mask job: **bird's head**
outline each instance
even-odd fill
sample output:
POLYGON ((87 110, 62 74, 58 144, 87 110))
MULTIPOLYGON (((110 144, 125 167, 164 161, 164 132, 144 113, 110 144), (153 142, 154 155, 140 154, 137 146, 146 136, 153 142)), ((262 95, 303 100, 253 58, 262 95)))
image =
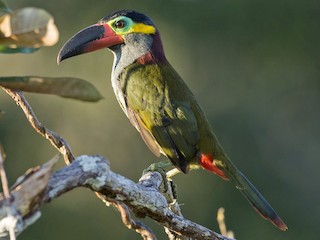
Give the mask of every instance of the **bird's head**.
POLYGON ((152 52, 160 57, 163 55, 162 45, 158 31, 151 19, 145 15, 132 10, 123 10, 114 13, 101 19, 98 23, 90 26, 77 33, 66 42, 59 52, 57 60, 58 63, 65 59, 78 55, 94 51, 105 48, 108 48, 117 53, 123 48, 124 48, 129 55, 135 55, 136 58, 140 57, 148 52, 152 52))

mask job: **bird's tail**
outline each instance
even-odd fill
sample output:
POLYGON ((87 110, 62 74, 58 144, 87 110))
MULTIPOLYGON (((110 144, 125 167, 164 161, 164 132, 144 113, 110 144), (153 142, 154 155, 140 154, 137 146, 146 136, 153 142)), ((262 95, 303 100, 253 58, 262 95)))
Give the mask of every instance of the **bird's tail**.
POLYGON ((246 177, 232 164, 234 166, 229 166, 233 169, 228 169, 227 174, 226 174, 232 183, 234 183, 237 189, 242 193, 252 206, 263 218, 268 220, 280 229, 284 231, 288 229, 286 225, 271 206, 268 202, 262 195, 246 177))

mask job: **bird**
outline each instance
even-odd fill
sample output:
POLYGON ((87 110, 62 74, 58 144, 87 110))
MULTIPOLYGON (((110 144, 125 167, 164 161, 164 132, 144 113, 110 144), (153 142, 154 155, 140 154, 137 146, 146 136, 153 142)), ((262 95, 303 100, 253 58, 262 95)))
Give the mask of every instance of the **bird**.
POLYGON ((286 231, 288 227, 263 196, 248 179, 231 161, 220 144, 204 112, 198 103, 194 95, 181 77, 166 58, 159 30, 151 19, 144 14, 133 10, 120 10, 103 18, 96 23, 78 32, 65 43, 58 54, 57 60, 58 64, 65 59, 101 49, 109 49, 114 55, 111 79, 112 86, 119 104, 133 126, 137 129, 148 148, 157 156, 164 155, 169 159, 170 164, 183 173, 187 173, 192 169, 203 169, 215 174, 225 180, 229 180, 241 192, 251 205, 263 218, 268 220, 281 230, 286 231))

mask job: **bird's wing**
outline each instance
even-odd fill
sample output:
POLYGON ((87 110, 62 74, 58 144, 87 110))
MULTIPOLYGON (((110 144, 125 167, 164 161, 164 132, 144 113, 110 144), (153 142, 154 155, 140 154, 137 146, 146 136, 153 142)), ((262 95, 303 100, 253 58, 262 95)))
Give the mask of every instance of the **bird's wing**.
POLYGON ((158 157, 159 157, 161 152, 161 148, 158 144, 151 132, 144 126, 138 114, 130 109, 128 109, 127 112, 128 113, 128 117, 132 125, 137 129, 145 143, 148 147, 151 152, 158 157))
POLYGON ((197 122, 191 107, 189 99, 184 99, 183 92, 186 87, 176 72, 165 71, 156 65, 146 65, 131 73, 127 83, 126 90, 127 107, 132 112, 130 120, 140 132, 142 137, 152 152, 157 153, 163 153, 171 159, 173 163, 186 173, 189 162, 196 154, 200 136, 197 129, 197 122), (175 77, 180 79, 167 79, 175 77), (170 86, 173 82, 176 86, 170 86), (178 98, 174 97, 178 94, 178 98))

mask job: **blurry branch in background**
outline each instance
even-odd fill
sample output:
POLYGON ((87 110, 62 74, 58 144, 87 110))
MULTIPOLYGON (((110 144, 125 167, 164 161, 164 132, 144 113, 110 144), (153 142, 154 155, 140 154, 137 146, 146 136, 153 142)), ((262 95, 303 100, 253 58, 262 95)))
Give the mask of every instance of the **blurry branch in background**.
MULTIPOLYGON (((52 169, 54 165, 58 159, 54 158, 47 163, 42 165, 41 167, 37 167, 29 170, 24 174, 26 175, 21 176, 10 190, 10 199, 8 203, 5 196, 0 196, 0 237, 5 237, 9 229, 12 228, 13 229, 13 233, 17 235, 30 225, 34 223, 40 216, 39 207, 43 204, 41 202, 48 184, 50 177, 52 173, 52 169), (11 214, 6 211, 10 206, 11 214)), ((10 232, 10 240, 15 239, 10 232)))
MULTIPOLYGON (((148 240, 152 240, 156 239, 156 237, 151 229, 142 222, 140 221, 134 220, 131 216, 129 208, 123 203, 122 203, 118 201, 113 202, 109 200, 108 202, 105 198, 105 201, 107 205, 108 205, 112 204, 119 212, 120 213, 123 224, 129 229, 133 229, 143 237, 141 238, 148 240)), ((103 197, 104 199, 103 195, 97 193, 100 198, 103 197)))
POLYGON ((0 174, 3 192, 4 210, 6 212, 6 216, 5 219, 1 219, 0 224, 0 228, 6 230, 4 231, 9 232, 10 240, 14 240, 16 239, 15 232, 16 225, 16 221, 10 221, 15 218, 14 217, 14 212, 17 212, 12 208, 11 203, 11 195, 9 190, 8 183, 5 170, 4 169, 4 163, 5 155, 1 144, 0 147, 0 174))
POLYGON ((221 234, 230 238, 234 238, 234 234, 233 231, 228 231, 225 223, 225 214, 224 216, 225 209, 221 207, 221 208, 218 209, 217 215, 217 219, 220 231, 221 234))
POLYGON ((34 113, 30 105, 20 90, 25 90, 30 92, 54 94, 65 97, 79 100, 95 102, 103 98, 95 87, 86 81, 74 78, 58 78, 36 77, 0 77, 0 86, 16 103, 23 111, 27 119, 33 128, 42 136, 49 140, 51 143, 64 157, 65 162, 69 164, 74 158, 72 154, 71 149, 67 142, 57 134, 43 126, 34 113))

